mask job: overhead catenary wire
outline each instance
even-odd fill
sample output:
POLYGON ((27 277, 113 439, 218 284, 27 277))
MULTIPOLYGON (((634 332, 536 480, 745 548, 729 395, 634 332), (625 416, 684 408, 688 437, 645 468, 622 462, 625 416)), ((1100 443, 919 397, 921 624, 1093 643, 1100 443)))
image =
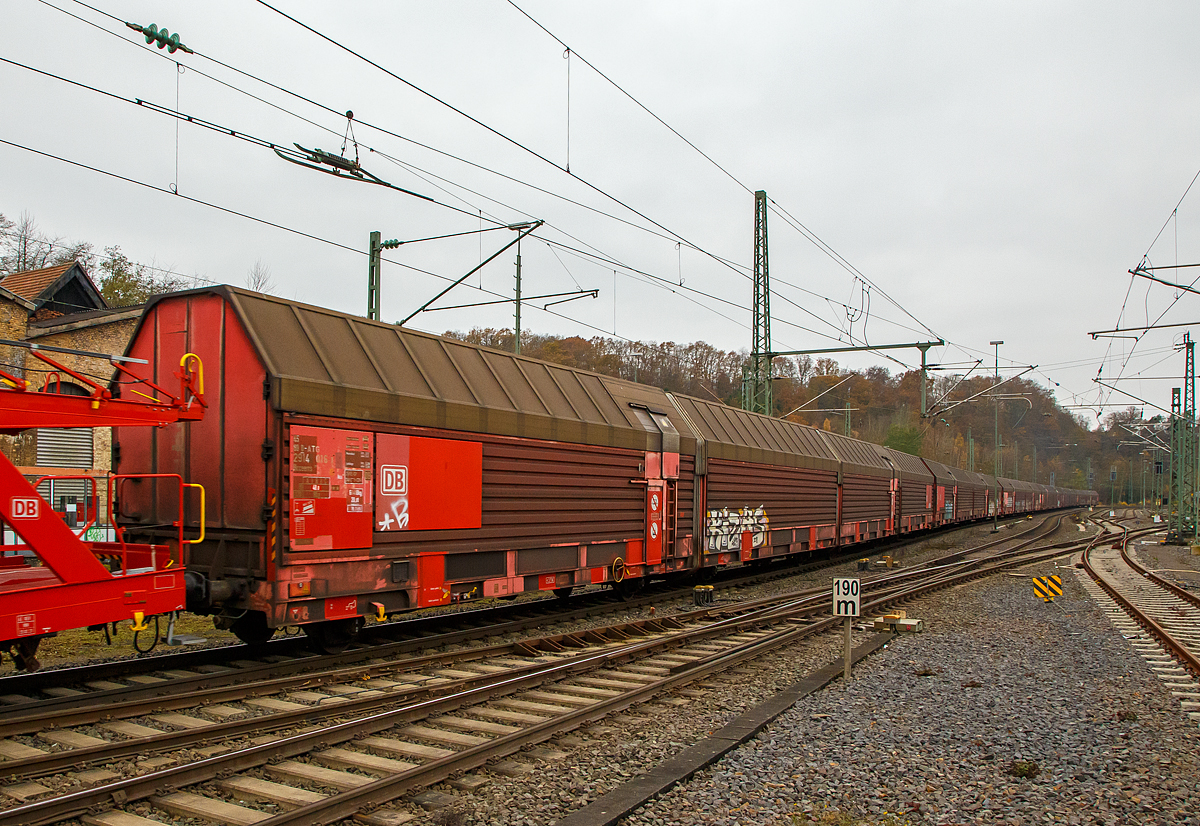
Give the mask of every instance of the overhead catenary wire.
MULTIPOLYGON (((619 205, 697 251, 737 272, 745 278, 751 277, 732 265, 728 261, 699 246, 598 186, 522 143, 498 130, 387 68, 381 64, 263 0, 255 1, 320 38, 382 72, 441 105, 462 116, 505 141, 569 176, 597 193, 619 205)), ((845 266, 851 266, 826 244, 817 239, 821 248, 833 253, 845 266)), ((884 291, 880 290, 883 295, 895 303, 884 291)), ((905 310, 914 321, 921 322, 905 310)))
MULTIPOLYGON (((566 201, 640 230, 649 232, 653 235, 674 241, 680 237, 673 233, 669 236, 654 231, 635 223, 558 194, 476 163, 424 144, 407 137, 357 118, 360 125, 366 126, 455 160, 515 182, 522 185, 531 187, 535 190, 566 201)), ((240 69, 204 53, 197 51, 196 56, 210 61, 229 70, 256 81, 310 104, 339 117, 343 116, 340 111, 300 94, 240 69)), ((201 75, 237 92, 245 94, 278 110, 294 116, 340 138, 342 134, 293 112, 218 79, 199 70, 195 70, 201 75)), ((115 33, 98 26, 94 23, 64 10, 45 0, 39 0, 39 2, 109 34, 146 52, 161 58, 167 58, 152 49, 145 49, 135 42, 128 40, 123 33, 115 33)), ((684 239, 677 242, 681 242, 730 268, 737 270, 749 270, 746 266, 718 256, 711 252, 702 249, 684 239)), ((788 282, 777 277, 774 283, 789 286, 833 304, 834 300, 788 282)), ((365 147, 370 151, 383 157, 411 171, 418 168, 406 162, 401 161, 375 148, 365 147)), ((117 23, 124 25, 124 21, 117 17, 79 0, 71 0, 77 4, 103 15, 117 23)), ((840 331, 840 327, 812 314, 809 310, 785 297, 780 296, 785 302, 794 306, 834 329, 840 331)), ((518 212, 522 211, 509 205, 503 204, 485 195, 462 187, 478 197, 482 197, 518 212)), ((440 177, 423 170, 423 174, 417 175, 428 182, 428 177, 440 177)), ((912 368, 898 359, 890 359, 906 369, 912 368)), ((568 233, 563 233, 579 243, 585 243, 580 239, 576 238, 568 233)), ((461 185, 438 178, 454 186, 461 187, 461 185)), ((481 211, 477 209, 471 214, 478 215, 481 211)), ((748 273, 740 273, 745 278, 749 279, 748 273)), ((562 228, 555 226, 556 231, 563 232, 562 228)), ((526 213, 521 213, 528 217, 533 217, 526 213)), ((896 322, 888 320, 888 323, 896 324, 896 322)), ((439 187, 444 192, 448 192, 443 188, 439 187)))
MULTIPOLYGON (((369 252, 345 244, 211 202, 174 192, 169 189, 70 159, 0 138, 0 144, 5 145, 150 190, 174 197, 233 216, 238 217, 337 248, 365 256, 369 252)), ((608 331, 562 313, 533 305, 535 309, 607 335, 608 331)), ((455 280, 449 277, 402 262, 384 258, 388 263, 446 281, 455 280)), ((494 296, 507 297, 496 292, 467 285, 472 289, 494 296)), ((631 342, 634 340, 613 334, 617 338, 631 342)))
MULTIPOLYGON (((596 73, 647 114, 694 150, 736 184, 751 195, 754 190, 681 133, 610 77, 519 6, 512 0, 508 0, 510 5, 596 73)), ((772 198, 768 197, 772 210, 782 217, 790 226, 838 264, 878 290, 887 299, 931 334, 940 338, 938 334, 910 313, 905 308, 868 278, 815 233, 788 212, 772 198)))
MULTIPOLYGON (((411 165, 397 159, 396 159, 384 152, 368 147, 369 150, 373 152, 402 166, 409 169, 413 168, 411 165)), ((230 134, 231 136, 238 137, 244 139, 250 137, 243 134, 236 133, 236 130, 226 130, 220 127, 213 129, 223 134, 230 134)), ((234 71, 240 71, 220 61, 209 57, 200 52, 195 52, 198 56, 213 60, 215 62, 234 71)), ((711 257, 717 260, 719 260, 727 266, 734 267, 741 266, 734 263, 735 262, 730 262, 724 259, 720 259, 719 257, 714 255, 710 253, 706 253, 711 257)), ((77 15, 73 15, 68 12, 63 12, 70 16, 82 21, 88 23, 94 27, 98 28, 102 31, 108 32, 105 30, 101 27, 96 27, 95 24, 78 17, 77 15)), ((278 89, 282 91, 288 91, 281 87, 275 84, 271 84, 270 82, 255 78, 261 82, 265 83, 273 88, 278 89)), ((157 107, 157 106, 153 108, 155 111, 159 111, 164 114, 172 114, 170 110, 169 110, 164 107, 157 107)), ((191 119, 190 122, 197 122, 199 125, 208 126, 208 128, 213 128, 213 126, 205 123, 199 119, 191 119)), ((57 10, 62 11, 59 7, 55 6, 51 3, 47 2, 47 0, 41 0, 39 1, 48 6, 57 10)), ((89 5, 78 0, 72 0, 90 9, 98 11, 95 7, 89 5)), ((633 224, 623 219, 617 218, 617 220, 621 220, 622 222, 634 227, 641 229, 640 225, 633 224)), ((337 113, 331 108, 325 106, 321 104, 316 104, 313 102, 314 104, 319 106, 327 111, 333 113, 337 113)), ((585 243, 580 239, 576 238, 570 234, 564 232, 564 234, 576 241, 578 243, 585 243)), ((269 146, 273 146, 270 141, 260 140, 259 145, 269 146)), ((109 15, 105 12, 100 11, 101 14, 104 14, 114 20, 114 21, 121 22, 118 18, 109 15)), ((322 126, 321 128, 330 133, 335 135, 339 134, 335 132, 335 131, 322 126)), ((129 99, 123 97, 118 95, 112 95, 112 93, 106 93, 111 95, 119 99, 128 101, 129 99)), ((148 52, 157 56, 162 57, 162 56, 152 50, 147 50, 148 52)), ((312 102, 311 100, 302 96, 296 95, 299 98, 307 101, 312 102)), ((481 213, 480 209, 470 213, 473 215, 477 215, 481 213)), ((230 88, 236 89, 236 87, 233 87, 221 81, 217 81, 230 88)), ((695 249, 700 249, 696 247, 688 242, 684 241, 684 243, 688 243, 688 246, 695 249)), ((118 37, 124 42, 131 42, 122 37, 118 37)), ((84 84, 76 84, 82 86, 85 88, 91 88, 84 84)), ((561 228, 555 227, 556 231, 563 232, 561 228)), ((48 73, 42 73, 52 77, 58 77, 48 73)), ((602 212, 601 214, 611 217, 616 217, 602 212)), ((103 90, 92 89, 95 91, 99 91, 104 94, 103 90)), ((451 185, 458 186, 462 186, 451 182, 450 181, 451 185)), ((500 203, 493 200, 495 199, 488 198, 488 200, 492 200, 493 202, 500 203)), ((136 46, 139 44, 133 43, 130 44, 136 46)), ((289 92, 287 93, 295 95, 296 93, 289 92)), ((288 112, 288 110, 282 109, 280 110, 283 111, 288 112)), ((64 81, 69 82, 74 82, 64 79, 64 81)), ((252 75, 246 75, 249 77, 255 77, 252 75)), ((255 97, 256 100, 262 100, 259 98, 255 97)), ((479 195, 479 193, 474 193, 472 190, 473 194, 479 195)), ((667 238, 667 236, 661 236, 659 237, 667 238)), ((717 314, 723 317, 726 317, 721 314, 717 314)), ((579 202, 571 201, 573 203, 577 203, 579 202)), ((207 77, 211 77, 212 76, 204 75, 207 77)), ((313 123, 312 121, 308 121, 306 122, 313 123)), ((361 119, 359 123, 363 123, 361 119)), ((433 173, 425 173, 431 175, 433 173)), ((488 197, 480 195, 480 197, 488 197)), ((448 208, 454 209, 454 207, 450 207, 448 208)), ((658 233, 654 233, 652 234, 658 235, 658 233)), ((278 109, 281 107, 274 107, 278 109)), ((444 204, 443 204, 443 206, 449 206, 444 204)), ((40 70, 33 70, 36 71, 42 71, 40 70)), ((540 191, 546 191, 545 189, 540 191)), ((805 292, 811 292, 810 290, 805 292)), ((391 134, 396 134, 394 133, 388 133, 391 134)), ((792 304, 793 302, 788 301, 792 304)), ((247 73, 241 72, 243 74, 247 73)), ((441 154, 446 154, 445 152, 441 154)), ((515 178, 511 180, 516 180, 515 178)), ((703 304, 699 306, 704 306, 703 304)), ((703 250, 699 250, 703 252, 703 250)))
MULTIPOLYGON (((1198 169, 1143 254, 1139 268, 1148 263, 1150 254, 1166 229, 1173 221, 1176 227, 1175 248, 1176 265, 1178 262, 1178 210, 1200 177, 1200 169, 1198 169)), ((1129 285, 1114 328, 1119 328, 1125 313, 1133 283, 1136 279, 1135 273, 1131 269, 1129 285)), ((1179 293, 1154 320, 1153 325, 1157 325, 1178 302, 1184 293, 1179 293)), ((1126 359, 1130 358, 1150 330, 1133 337, 1133 343, 1126 354, 1126 359)), ((1110 338, 1106 347, 1106 356, 1111 352, 1116 340, 1110 338)), ((1112 387, 1108 395, 1104 395, 1102 390, 1098 392, 1098 399, 1112 398, 1112 387)), ((1192 290, 1200 280, 1199 276, 1188 285, 1187 289, 1192 290)), ((1124 364, 1117 376, 1118 380, 1124 376, 1124 364)), ((1102 372, 1097 372, 1097 385, 1104 386, 1098 379, 1102 372)), ((1147 326, 1151 326, 1147 314, 1147 326)), ((1149 286, 1146 293, 1148 300, 1149 286)))
POLYGON ((621 199, 521 142, 511 137, 387 68, 381 64, 263 0, 255 1, 329 43, 384 73, 418 93, 447 108, 538 160, 555 168, 600 195, 608 199, 672 236, 672 239, 681 241, 717 262, 738 271, 724 259, 715 255, 667 227, 621 199))
MULTIPOLYGON (((513 7, 561 46, 570 52, 631 101, 703 157, 745 191, 752 194, 751 188, 628 91, 522 8, 512 0, 507 0, 513 7)), ((771 210, 781 217, 788 225, 870 289, 874 289, 916 323, 926 332, 941 338, 933 329, 920 320, 878 285, 859 270, 819 236, 796 218, 774 199, 769 197, 768 202, 771 210)), ((1061 384, 1037 370, 1037 373, 1057 386, 1061 384)), ((907 369, 913 369, 909 365, 892 358, 907 369)), ((848 305, 840 304, 845 311, 852 311, 848 305)), ((779 294, 773 283, 772 294, 779 294)), ((834 300, 821 296, 825 300, 833 304, 834 300)), ((785 302, 798 306, 784 297, 785 302)), ((893 320, 888 322, 904 327, 893 320)), ((854 336, 847 330, 852 342, 854 336)), ((948 341, 950 345, 957 346, 954 342, 948 341)), ((828 320, 819 319, 828 325, 828 320)), ((915 328, 904 328, 917 332, 915 328)), ((805 289, 804 292, 817 295, 805 289)))
MULTIPOLYGON (((181 112, 141 98, 130 98, 78 81, 74 80, 6 58, 0 57, 1 62, 129 104, 137 106, 142 109, 173 118, 178 122, 183 121, 196 126, 261 147, 302 157, 304 153, 297 152, 283 144, 275 142, 192 115, 181 112)), ((436 205, 475 218, 475 212, 446 204, 435 199, 388 183, 389 188, 426 200, 436 205)))
MULTIPOLYGON (((304 100, 314 105, 318 106, 332 114, 337 114, 340 118, 341 113, 329 107, 319 104, 312 100, 289 90, 283 87, 276 84, 272 84, 269 82, 256 77, 237 68, 223 62, 210 57, 206 55, 199 55, 205 59, 217 63, 217 64, 243 75, 254 79, 260 82, 266 83, 268 85, 287 94, 295 96, 299 99, 304 100)), ((483 169, 493 174, 502 175, 504 173, 500 173, 495 170, 488 169, 488 168, 478 164, 472 162, 462 158, 458 158, 448 153, 443 152, 432 147, 413 141, 406 137, 390 131, 377 127, 370 127, 373 128, 377 128, 381 131, 395 136, 399 138, 424 147, 433 151, 438 152, 443 155, 454 158, 459 161, 470 164, 481 169, 483 169)), ((576 201, 570 201, 598 213, 614 219, 625 223, 633 227, 635 227, 641 230, 647 231, 653 234, 664 238, 668 237, 642 226, 628 221, 618 216, 614 216, 609 213, 604 212, 576 201)), ((719 261, 725 265, 735 269, 738 268, 746 269, 744 265, 737 264, 736 262, 732 262, 718 256, 708 251, 700 249, 700 248, 684 239, 676 243, 684 243, 688 245, 688 246, 701 252, 717 261, 719 261)), ((821 318, 812 313, 808 309, 797 302, 790 300, 792 299, 784 298, 783 299, 786 303, 796 307, 806 313, 811 315, 821 323, 825 325, 829 325, 832 329, 837 330, 840 332, 844 332, 837 327, 837 325, 833 324, 826 319, 821 318)), ((831 304, 836 304, 840 306, 844 309, 848 306, 840 302, 836 302, 832 299, 826 296, 821 296, 813 291, 802 288, 795 285, 790 285, 784 280, 777 278, 774 281, 778 284, 782 284, 790 286, 800 290, 808 294, 814 295, 831 304)), ((83 6, 104 15, 109 18, 115 22, 124 23, 120 19, 114 16, 95 8, 94 6, 91 6, 86 3, 81 2, 81 0, 72 0, 78 3, 83 6)), ((780 322, 797 328, 809 332, 819 335, 826 338, 833 338, 827 335, 811 329, 802 325, 792 324, 784 320, 780 319, 780 322)), ((240 92, 244 94, 251 94, 242 90, 241 90, 236 87, 214 78, 210 75, 200 72, 204 76, 214 80, 230 88, 240 92)), ((261 100, 268 105, 286 112, 287 110, 277 106, 277 105, 264 100, 253 95, 249 95, 257 100, 261 100)), ((911 369, 910 365, 908 365, 903 362, 893 358, 892 360, 894 361, 902 367, 906 369, 911 369)), ((913 320, 922 325, 927 330, 931 329, 926 325, 925 325, 917 319, 912 314, 905 311, 913 320)), ((520 179, 511 178, 511 176, 504 176, 519 183, 523 185, 531 186, 531 185, 519 180, 520 179)), ((900 305, 888 296, 881 290, 879 291, 886 296, 888 300, 895 304, 899 307, 900 305)), ((745 308, 735 302, 726 302, 733 306, 738 306, 740 309, 745 310, 745 308)), ((555 193, 549 192, 546 190, 540 190, 556 197, 564 197, 555 193)), ((378 150, 372 149, 371 151, 375 152, 383 157, 385 154, 378 150)), ((333 133, 333 130, 329 130, 327 127, 321 126, 317 124, 321 128, 332 133, 333 133)), ((629 209, 629 206, 618 200, 617 202, 629 209)), ((476 209, 476 211, 471 213, 477 217, 480 211, 476 209)), ((872 283, 864 277, 863 278, 864 284, 872 283)), ((818 238, 813 242, 815 243, 819 242, 823 244, 824 242, 818 238)), ((672 233, 670 237, 674 238, 678 238, 680 237, 672 233)), ((888 323, 893 324, 899 324, 894 321, 888 320, 888 323)), ((746 273, 738 273, 747 278, 749 277, 746 273)), ((916 328, 911 328, 904 325, 898 325, 908 329, 914 329, 916 328)), ((45 4, 53 8, 58 8, 49 3, 45 4)), ((849 267, 850 265, 842 259, 844 265, 849 267)), ((404 162, 398 160, 395 161, 405 166, 404 162)), ((268 4, 262 3, 269 8, 275 9, 268 4)), ((135 43, 133 43, 125 39, 125 42, 130 42, 131 45, 138 45, 135 43)), ((877 315, 876 318, 882 320, 887 320, 877 315)), ((300 115, 293 113, 289 113, 295 115, 296 117, 300 117, 303 119, 300 115)), ((95 24, 85 20, 84 22, 86 22, 94 26, 95 24)), ((151 53, 158 54, 152 50, 147 50, 151 53)), ((603 193, 603 191, 596 188, 597 190, 601 192, 607 196, 607 193, 603 193)), ((830 246, 829 250, 836 254, 836 251, 832 251, 832 249, 830 246)), ((73 17, 77 17, 77 19, 83 20, 83 18, 79 18, 72 14, 73 17)), ((308 119, 308 123, 316 123, 308 119)), ((554 227, 559 231, 561 231, 561 228, 554 227)), ((852 341, 854 339, 853 335, 850 336, 852 341)), ((163 57, 161 54, 157 56, 163 57)), ((571 177, 579 177, 573 175, 571 177)), ((65 13, 70 14, 69 11, 65 13)), ((591 183, 587 185, 592 186, 591 183)), ((565 199, 569 201, 572 199, 565 199)), ((637 212, 636 209, 632 211, 637 212)), ((702 307, 706 305, 701 304, 702 307)), ((364 123, 361 120, 360 123, 364 123)), ((646 220, 652 220, 647 218, 646 220)), ((568 233, 568 237, 571 237, 568 233)), ((790 214, 788 217, 791 218, 790 214)), ((412 165, 407 165, 410 167, 412 165)), ((903 307, 900 308, 903 310, 903 307)), ((45 0, 41 1, 45 2, 45 0)), ((534 187, 535 189, 538 187, 534 187)), ((791 220, 795 220, 794 218, 791 220)), ((663 229, 665 230, 665 226, 663 229)), ((671 232, 667 230, 665 231, 671 232)))
MULTIPOLYGON (((662 233, 614 214, 468 159, 435 147, 358 117, 355 121, 360 125, 508 181, 663 239, 677 242, 675 236, 662 233)), ((344 118, 344 113, 335 108, 227 63, 198 50, 194 50, 195 55, 230 71, 313 106, 339 118, 344 118)), ((212 81, 337 137, 342 135, 337 131, 193 67, 191 70, 212 81)), ((173 60, 155 50, 127 38, 123 31, 113 32, 55 5, 47 0, 37 1, 117 39, 145 53, 166 60, 173 60)), ((125 27, 122 19, 79 0, 70 0, 120 24, 125 27)), ((387 159, 416 169, 420 168, 390 156, 377 148, 363 146, 369 151, 387 159)), ((707 253, 711 257, 733 267, 749 268, 745 265, 707 253)), ((689 247, 702 251, 685 241, 689 247)), ((434 175, 424 169, 423 174, 434 175)), ((489 197, 472 191, 480 197, 489 197)))

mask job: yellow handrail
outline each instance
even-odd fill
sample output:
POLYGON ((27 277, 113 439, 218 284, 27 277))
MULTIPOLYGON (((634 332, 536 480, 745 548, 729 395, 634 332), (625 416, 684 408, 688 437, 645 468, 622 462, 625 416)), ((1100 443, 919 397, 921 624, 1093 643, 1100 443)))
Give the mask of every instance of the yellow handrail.
POLYGON ((197 488, 200 492, 200 534, 198 538, 194 540, 183 540, 184 544, 198 544, 205 540, 206 517, 205 494, 204 488, 201 484, 195 483, 184 483, 183 487, 197 488))
POLYGON ((181 368, 187 369, 187 363, 189 359, 194 359, 196 363, 196 370, 198 378, 198 390, 201 395, 204 395, 203 366, 202 361, 198 355, 194 353, 188 352, 182 356, 180 363, 181 368))

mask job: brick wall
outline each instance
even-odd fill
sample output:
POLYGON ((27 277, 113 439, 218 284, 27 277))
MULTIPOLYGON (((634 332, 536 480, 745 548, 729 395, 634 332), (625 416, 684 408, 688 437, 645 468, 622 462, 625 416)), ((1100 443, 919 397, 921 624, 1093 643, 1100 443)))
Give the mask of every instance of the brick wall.
MULTIPOLYGON (((9 299, 0 298, 0 339, 21 341, 25 339, 28 317, 28 311, 17 303, 9 299)), ((24 363, 24 351, 20 348, 0 344, 0 369, 4 369, 9 372, 13 372, 13 368, 19 369, 24 363)))

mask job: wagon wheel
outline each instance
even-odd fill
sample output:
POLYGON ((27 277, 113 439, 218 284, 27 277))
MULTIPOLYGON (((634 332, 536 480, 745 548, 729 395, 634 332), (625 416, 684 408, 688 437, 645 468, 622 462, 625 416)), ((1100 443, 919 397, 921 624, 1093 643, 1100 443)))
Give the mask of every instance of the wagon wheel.
POLYGON ((330 620, 303 625, 303 630, 308 637, 310 646, 319 653, 330 654, 337 654, 343 652, 353 640, 357 634, 360 626, 360 621, 357 617, 348 619, 330 620))
POLYGON ((262 645, 272 638, 275 630, 267 625, 266 616, 263 612, 248 611, 232 623, 229 630, 240 640, 247 645, 262 645))
POLYGON ((38 671, 41 665, 36 655, 42 637, 38 636, 31 639, 25 639, 14 642, 9 646, 8 651, 12 657, 17 670, 24 671, 30 673, 38 671))

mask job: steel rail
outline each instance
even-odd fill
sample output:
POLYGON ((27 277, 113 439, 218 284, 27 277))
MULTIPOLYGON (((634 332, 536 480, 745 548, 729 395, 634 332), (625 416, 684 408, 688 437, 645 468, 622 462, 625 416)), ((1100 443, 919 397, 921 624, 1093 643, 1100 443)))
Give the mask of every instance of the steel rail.
MULTIPOLYGON (((333 664, 349 664, 415 650, 428 646, 452 644, 534 628, 549 621, 569 621, 653 604, 674 594, 685 595, 690 586, 661 588, 655 582, 653 591, 615 602, 610 592, 593 592, 577 595, 569 601, 586 603, 572 606, 552 598, 417 617, 367 627, 359 637, 367 646, 336 655, 311 655, 302 637, 272 640, 262 646, 248 647, 240 644, 9 675, 0 678, 0 693, 12 695, 31 694, 52 687, 123 678, 130 674, 193 668, 206 665, 225 665, 232 654, 251 658, 278 655, 297 657, 286 663, 266 663, 152 685, 87 693, 105 703, 120 697, 169 697, 180 692, 245 682, 256 682, 333 664), (463 627, 448 632, 436 629, 457 624, 463 627)), ((748 574, 741 568, 721 572, 719 583, 728 588, 760 583, 839 564, 869 549, 856 546, 846 553, 821 561, 802 561, 798 558, 784 567, 748 574)), ((969 528, 975 523, 958 523, 919 533, 890 537, 880 544, 872 543, 871 550, 882 550, 969 528)), ((79 697, 36 698, 29 705, 47 713, 52 708, 70 709, 79 697)), ((24 706, 5 706, 6 716, 24 706)))
MULTIPOLYGON (((731 617, 700 628, 685 630, 675 635, 637 642, 601 652, 588 652, 554 663, 521 667, 527 672, 514 676, 512 671, 496 675, 480 675, 480 684, 445 696, 426 699, 336 724, 323 730, 294 735, 275 742, 253 746, 226 754, 77 792, 0 811, 0 826, 35 826, 78 816, 94 808, 112 802, 120 804, 152 796, 164 787, 176 787, 204 782, 225 773, 256 767, 280 759, 302 755, 316 748, 331 746, 407 722, 537 686, 548 681, 593 669, 607 663, 625 661, 641 654, 649 654, 759 624, 764 621, 751 617, 731 617)), ((346 703, 335 706, 345 717, 346 703)), ((132 745, 144 745, 139 741, 130 741, 132 745)), ((79 754, 80 749, 62 755, 79 754)))
POLYGON ((1170 592, 1195 607, 1200 608, 1200 597, 1188 590, 1168 580, 1157 573, 1148 569, 1141 565, 1129 555, 1127 546, 1121 548, 1122 558, 1131 568, 1170 592))
MULTIPOLYGON (((391 728, 395 725, 517 691, 610 662, 620 662, 697 640, 768 623, 783 624, 785 632, 716 653, 663 680, 676 681, 699 677, 696 668, 711 661, 713 671, 728 667, 740 650, 746 659, 802 636, 826 630, 841 621, 832 617, 800 627, 773 607, 722 620, 672 636, 639 642, 605 652, 585 654, 514 676, 510 673, 456 694, 421 701, 363 718, 353 719, 317 732, 307 733, 139 777, 129 779, 0 812, 0 824, 36 825, 73 817, 111 801, 120 804, 154 795, 162 788, 201 783, 227 772, 242 770, 391 728)), ((466 767, 461 761, 479 758, 475 765, 531 742, 551 736, 554 732, 612 712, 612 703, 630 705, 673 682, 658 681, 616 698, 610 703, 593 704, 563 717, 510 735, 509 750, 504 752, 504 737, 399 775, 361 787, 366 790, 427 771, 425 777, 438 779, 466 767)), ((976 570, 946 576, 934 571, 935 580, 925 585, 905 585, 864 604, 868 610, 903 600, 987 573, 976 570)), ((793 612, 813 611, 813 597, 792 599, 793 612)), ((346 712, 346 704, 339 704, 338 711, 346 712)), ((427 779, 416 786, 436 781, 427 779)))
MULTIPOLYGON (((384 643, 341 655, 300 657, 284 663, 270 662, 191 677, 177 677, 168 682, 94 691, 78 695, 34 699, 29 704, 7 706, 0 727, 0 737, 26 733, 29 729, 8 728, 20 721, 56 715, 59 725, 81 725, 94 720, 101 708, 107 716, 134 716, 141 713, 135 703, 140 698, 157 702, 156 710, 177 710, 197 701, 217 702, 238 697, 237 689, 220 690, 227 686, 251 686, 243 691, 253 696, 286 689, 289 683, 321 682, 328 666, 403 654, 411 651, 519 632, 545 623, 548 613, 558 623, 651 604, 674 592, 687 593, 687 588, 679 588, 633 598, 623 603, 612 603, 609 595, 588 595, 591 604, 555 612, 556 600, 539 600, 523 609, 515 606, 498 606, 379 626, 374 636, 394 636, 396 631, 417 630, 432 625, 461 622, 484 622, 457 630, 384 643), (518 612, 529 613, 533 614, 490 624, 492 613, 504 618, 518 612), (418 624, 418 629, 405 629, 407 624, 418 624)), ((80 684, 109 677, 128 676, 128 661, 0 678, 0 693, 34 692, 50 685, 80 684)), ((205 664, 222 648, 141 659, 149 672, 205 664), (176 656, 189 662, 175 661, 176 656)), ((737 587, 794 575, 798 571, 817 569, 837 562, 826 561, 727 578, 725 587, 737 587)), ((977 551, 1025 535, 1020 533, 971 549, 977 551)), ((301 640, 280 640, 292 651, 301 640)))
MULTIPOLYGON (((286 691, 301 686, 313 688, 326 683, 352 681, 458 662, 470 662, 491 657, 582 647, 617 637, 643 636, 682 627, 683 622, 696 622, 719 616, 741 616, 760 608, 770 608, 769 615, 793 610, 802 603, 780 604, 782 600, 808 599, 817 610, 828 600, 826 587, 817 587, 725 606, 719 605, 658 619, 643 620, 519 642, 412 658, 398 663, 336 670, 316 676, 303 676, 264 681, 249 687, 223 688, 177 694, 164 701, 161 697, 115 704, 109 699, 67 712, 18 715, 0 723, 0 737, 34 733, 50 725, 59 728, 139 716, 151 710, 158 711, 199 706, 205 703, 221 702, 286 691)), ((348 699, 335 704, 269 714, 182 731, 166 732, 148 737, 4 762, 0 770, 2 777, 40 776, 83 764, 196 745, 223 737, 230 737, 357 713, 365 713, 405 698, 439 696, 476 685, 483 679, 462 679, 429 687, 416 686, 380 697, 348 699)), ((886 589, 910 579, 926 576, 936 568, 926 567, 885 574, 865 580, 864 591, 886 589)), ((970 550, 975 551, 998 544, 993 542, 970 550)))
MULTIPOLYGON (((1091 577, 1134 621, 1156 639, 1177 660, 1195 675, 1200 677, 1200 659, 1184 645, 1177 640, 1161 625, 1122 594, 1118 588, 1105 577, 1090 563, 1090 547, 1083 552, 1082 561, 1084 569, 1091 577)), ((1126 531, 1120 538, 1120 548, 1124 557, 1130 533, 1126 531)))
MULTIPOLYGON (((0 738, 31 733, 45 728, 48 722, 59 728, 89 724, 103 720, 141 716, 149 712, 200 707, 206 704, 233 701, 303 688, 310 689, 331 683, 344 683, 395 675, 402 672, 512 655, 538 655, 599 641, 600 634, 634 637, 663 632, 682 625, 676 616, 642 619, 575 633, 556 634, 515 642, 419 656, 384 664, 339 669, 315 675, 305 674, 241 685, 189 692, 167 697, 138 698, 128 702, 114 703, 108 697, 66 711, 54 710, 47 713, 14 714, 6 709, 0 720, 0 738)), ((18 761, 0 762, 0 777, 5 776, 18 761)), ((695 622, 714 609, 681 615, 695 622)), ((337 708, 351 708, 355 701, 349 700, 337 704, 337 708)), ((93 700, 89 694, 74 700, 93 700)), ((323 707, 312 707, 309 712, 319 712, 323 707)), ((262 715, 256 720, 265 720, 271 715, 262 715)))
MULTIPOLYGON (((415 768, 265 819, 255 826, 325 826, 353 816, 361 811, 387 803, 404 793, 438 782, 460 771, 471 769, 524 747, 645 700, 659 692, 727 668, 803 637, 814 635, 839 626, 843 619, 839 617, 828 617, 809 625, 784 631, 768 638, 750 641, 733 649, 717 653, 703 661, 682 666, 679 672, 616 697, 582 708, 415 768)), ((866 611, 872 611, 923 593, 983 575, 984 571, 959 572, 932 584, 915 586, 865 602, 862 607, 866 611)), ((1023 562, 1002 563, 995 570, 1023 562)))

